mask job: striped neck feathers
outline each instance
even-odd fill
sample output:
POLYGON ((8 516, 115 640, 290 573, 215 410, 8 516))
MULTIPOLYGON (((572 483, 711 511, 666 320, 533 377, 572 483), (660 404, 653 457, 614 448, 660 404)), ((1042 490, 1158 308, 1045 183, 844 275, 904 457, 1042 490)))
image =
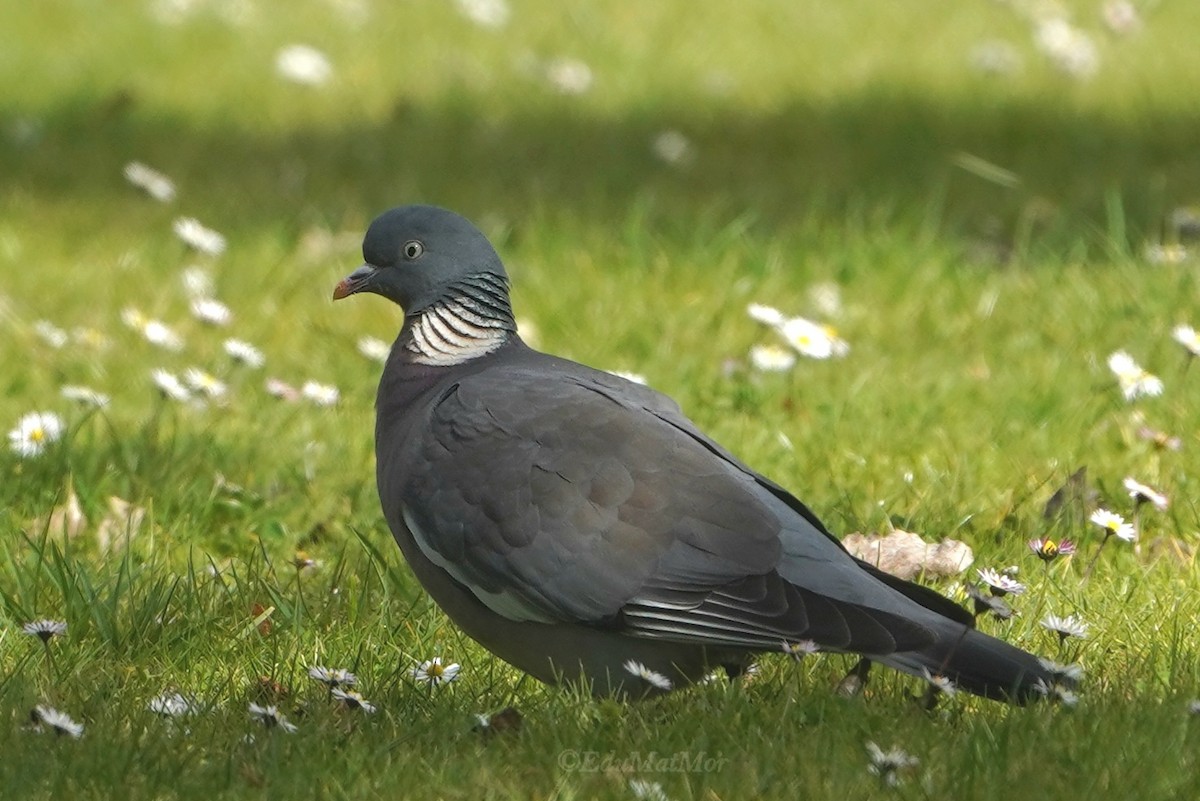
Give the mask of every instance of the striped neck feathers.
POLYGON ((503 277, 488 273, 480 273, 463 279, 451 285, 443 298, 412 314, 410 323, 406 323, 407 335, 403 337, 403 347, 411 362, 433 366, 453 366, 481 357, 499 348, 517 330, 509 302, 507 281, 503 277))

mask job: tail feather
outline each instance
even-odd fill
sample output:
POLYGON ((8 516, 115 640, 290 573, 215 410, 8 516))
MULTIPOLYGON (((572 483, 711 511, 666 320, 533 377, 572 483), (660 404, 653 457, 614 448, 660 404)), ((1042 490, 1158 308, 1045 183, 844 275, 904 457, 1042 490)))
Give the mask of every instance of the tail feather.
POLYGON ((1033 654, 976 630, 952 623, 945 626, 945 634, 932 646, 921 651, 897 652, 872 659, 904 672, 919 676, 926 672, 948 678, 959 688, 980 696, 1017 703, 1024 703, 1042 696, 1046 688, 1054 683, 1054 677, 1033 654))

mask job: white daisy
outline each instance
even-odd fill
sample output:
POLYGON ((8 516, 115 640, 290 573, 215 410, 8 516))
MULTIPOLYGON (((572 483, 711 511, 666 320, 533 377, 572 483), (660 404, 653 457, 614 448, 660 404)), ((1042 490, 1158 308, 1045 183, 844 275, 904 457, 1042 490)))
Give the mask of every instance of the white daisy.
POLYGON ((1159 510, 1167 509, 1170 500, 1165 496, 1152 488, 1137 481, 1131 477, 1126 477, 1123 481, 1123 485, 1136 505, 1149 502, 1159 510))
POLYGON ((1162 394, 1164 388, 1162 380, 1145 370, 1126 351, 1116 351, 1109 356, 1108 365, 1116 377, 1125 399, 1131 401, 1142 396, 1157 396, 1162 394))
POLYGON ((87 406, 102 408, 108 406, 110 402, 110 397, 85 386, 77 385, 63 385, 60 389, 60 393, 63 398, 87 406))
POLYGON ((180 351, 183 346, 182 338, 169 326, 161 321, 147 318, 138 330, 150 343, 171 351, 180 351))
POLYGON ((750 303, 747 308, 747 314, 756 321, 769 326, 775 327, 782 326, 786 321, 786 316, 780 311, 772 307, 756 303, 750 303))
POLYGON ((278 728, 287 733, 294 733, 298 727, 288 721, 275 705, 261 706, 255 703, 250 703, 248 709, 251 716, 263 723, 267 729, 278 728))
POLYGON ((61 438, 66 428, 62 418, 52 412, 30 412, 21 417, 15 427, 8 432, 10 448, 22 458, 34 457, 43 453, 48 446, 61 438))
POLYGON ((1148 244, 1145 248, 1144 254, 1145 258, 1149 263, 1157 265, 1175 265, 1180 264, 1188 258, 1189 252, 1182 244, 1148 244))
POLYGON ((226 239, 219 233, 206 227, 193 217, 182 217, 175 220, 173 224, 173 229, 178 238, 190 247, 200 252, 213 256, 221 255, 226 248, 226 239))
POLYGON ((346 691, 339 688, 334 688, 331 692, 331 697, 335 700, 343 702, 348 708, 359 710, 370 715, 376 711, 376 707, 365 699, 361 694, 355 691, 346 691))
POLYGON ((434 657, 412 668, 411 675, 417 681, 433 686, 438 686, 455 681, 461 673, 461 666, 457 663, 443 664, 441 657, 434 657))
POLYGON ((23 632, 29 635, 39 637, 44 643, 49 641, 56 636, 65 636, 68 626, 66 622, 47 619, 42 619, 23 624, 22 628, 23 632))
POLYGON ((777 345, 755 345, 750 348, 750 361, 754 369, 763 372, 784 372, 792 368, 796 362, 796 354, 792 351, 777 345))
POLYGON ((339 391, 335 386, 322 384, 315 381, 310 380, 303 385, 300 392, 302 396, 318 406, 333 406, 338 402, 340 395, 339 391))
POLYGON ((200 321, 217 326, 226 326, 232 321, 233 315, 228 306, 221 302, 212 298, 195 298, 190 305, 191 313, 200 321))
POLYGON ((674 166, 684 166, 695 159, 695 148, 689 139, 680 131, 672 129, 663 132, 654 138, 652 145, 652 149, 656 157, 665 163, 674 166))
POLYGON ((174 199, 176 194, 176 189, 172 180, 161 172, 139 162, 134 161, 125 165, 123 172, 127 181, 134 186, 144 191, 155 200, 166 203, 174 199))
POLYGON ((43 705, 37 705, 31 713, 31 718, 39 728, 44 725, 52 730, 58 735, 67 735, 73 738, 80 738, 84 731, 84 726, 70 718, 67 714, 53 708, 43 705))
POLYGON ((1025 585, 1002 573, 990 568, 977 569, 977 573, 980 578, 989 588, 994 595, 1002 596, 1010 593, 1016 595, 1024 593, 1026 589, 1025 585))
POLYGON ((585 62, 573 58, 561 57, 552 60, 547 64, 545 70, 546 78, 554 88, 564 95, 580 95, 586 93, 591 87, 593 83, 593 72, 585 62))
POLYGON ((1175 327, 1172 332, 1173 339, 1185 349, 1191 357, 1200 356, 1200 334, 1190 325, 1181 324, 1175 327))
POLYGON ((155 385, 166 398, 179 402, 187 402, 192 400, 192 392, 180 380, 176 375, 163 369, 154 369, 151 374, 152 380, 155 385))
POLYGON ((184 383, 192 390, 213 399, 224 397, 227 393, 227 385, 208 372, 198 368, 192 367, 186 370, 183 377, 184 383))
POLYGON ((34 332, 44 343, 53 348, 59 349, 65 346, 69 338, 67 332, 46 320, 39 320, 33 323, 33 328, 34 332))
POLYGON ((167 718, 182 717, 193 713, 196 709, 191 701, 178 692, 170 693, 165 692, 148 701, 147 708, 155 714, 167 718))
POLYGON ((351 686, 357 684, 357 677, 350 671, 343 669, 331 669, 321 666, 310 666, 307 672, 309 677, 330 687, 351 686))
POLYGON ((474 23, 486 28, 497 29, 506 25, 510 16, 510 8, 506 0, 455 0, 460 12, 474 23))
POLYGON ((818 653, 821 649, 819 645, 813 640, 808 639, 793 642, 783 641, 782 646, 783 653, 790 655, 799 662, 805 656, 818 653))
POLYGON ((365 336, 359 339, 357 343, 357 348, 360 354, 371 360, 381 362, 386 362, 390 353, 390 346, 384 341, 375 337, 365 336))
POLYGON ((282 48, 276 55, 275 66, 278 74, 285 79, 300 84, 311 86, 318 86, 325 83, 332 77, 333 67, 327 56, 319 50, 307 45, 295 44, 282 48))
POLYGON ((924 678, 928 683, 932 689, 948 696, 953 696, 957 691, 957 686, 946 676, 939 674, 933 674, 926 668, 922 667, 922 673, 924 678))
POLYGON ((634 798, 644 801, 670 801, 669 797, 660 783, 646 780, 636 779, 630 779, 628 783, 629 789, 634 798))
POLYGON ((1053 65, 1065 74, 1081 79, 1090 78, 1099 68, 1099 53, 1095 43, 1089 35, 1062 18, 1050 17, 1039 22, 1036 28, 1035 37, 1037 46, 1050 60, 1053 65))
POLYGON ((214 290, 214 285, 210 272, 199 265, 192 265, 183 270, 181 277, 185 292, 192 298, 203 298, 212 297, 214 290))
POLYGON ((262 367, 266 361, 262 352, 250 343, 236 339, 226 339, 223 345, 226 354, 235 361, 239 362, 250 368, 257 369, 262 367))
POLYGON ((897 747, 884 752, 876 743, 868 741, 866 745, 870 760, 869 772, 878 776, 889 786, 897 786, 900 782, 898 771, 916 767, 920 760, 897 747))
POLYGON ((849 345, 839 337, 832 327, 819 324, 802 317, 794 317, 786 320, 777 329, 787 342, 801 355, 816 359, 842 358, 849 352, 849 345))
POLYGON ((1041 625, 1048 630, 1058 634, 1061 641, 1069 637, 1074 637, 1082 639, 1087 637, 1089 625, 1075 615, 1070 615, 1065 617, 1049 614, 1040 621, 1041 625))
POLYGON ((1048 684, 1042 679, 1038 679, 1034 686, 1034 690, 1046 697, 1059 702, 1068 707, 1072 707, 1078 704, 1078 696, 1072 689, 1060 683, 1056 682, 1048 684))
POLYGON ((1073 686, 1083 679, 1084 672, 1083 667, 1078 664, 1064 664, 1048 659, 1038 658, 1039 664, 1050 674, 1056 683, 1065 683, 1073 686))
POLYGON ((1122 516, 1105 509, 1098 509, 1090 515, 1089 521, 1106 530, 1106 536, 1116 535, 1119 539, 1129 542, 1135 541, 1137 534, 1132 524, 1126 522, 1122 516))
POLYGON ((623 663, 624 669, 633 676, 642 680, 649 684, 654 688, 665 691, 672 689, 673 685, 672 681, 666 676, 651 669, 641 663, 631 659, 623 663))

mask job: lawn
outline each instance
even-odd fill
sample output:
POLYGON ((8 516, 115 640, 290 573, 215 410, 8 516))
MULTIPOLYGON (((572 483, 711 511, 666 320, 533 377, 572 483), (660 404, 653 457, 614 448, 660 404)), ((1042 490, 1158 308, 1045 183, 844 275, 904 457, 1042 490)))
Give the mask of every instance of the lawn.
POLYGON ((0 390, 0 429, 13 431, 29 412, 53 413, 65 430, 0 452, 0 791, 3 799, 740 798, 1193 798, 1200 795, 1198 579, 1200 375, 1172 331, 1200 321, 1196 250, 1200 233, 1200 4, 1135 1, 1136 26, 1097 0, 1044 5, 1023 0, 783 2, 386 2, 366 0, 0 0, 0 390), (540 348, 598 367, 640 374, 743 460, 795 492, 837 533, 907 531, 968 542, 976 562, 966 574, 927 582, 961 600, 977 568, 1017 568, 1014 619, 980 618, 980 628, 1086 672, 1075 703, 1013 708, 956 694, 928 713, 912 700, 922 683, 880 669, 858 699, 835 694, 847 656, 766 657, 749 680, 716 682, 632 706, 542 686, 500 663, 450 625, 413 579, 382 520, 374 488, 373 399, 381 366, 360 339, 392 341, 400 311, 374 296, 331 303, 332 286, 359 263, 361 234, 376 212, 408 201, 446 205, 478 222, 507 262, 522 333, 540 348), (772 372, 754 367, 751 348, 785 341, 746 312, 753 302, 835 326, 850 352, 772 372), (1168 508, 1139 507, 1137 543, 1110 540, 1086 517, 1098 507, 1133 516, 1126 476, 1165 492, 1168 508), (307 672, 313 665, 352 670, 375 713, 347 708, 307 672), (1129 400, 1108 362, 1126 350, 1164 389, 1129 400), (869 771, 868 742, 917 757, 893 787, 869 771), (131 161, 165 173, 177 191, 164 203, 123 175, 131 161), (186 245, 173 227, 188 217, 225 237, 219 255, 186 245), (80 738, 31 724, 36 706, 57 708, 85 727, 80 738), (1079 552, 1044 564, 1026 544, 1034 538, 1073 539, 1079 552), (434 656, 462 667, 453 683, 426 685, 413 672, 434 656), (326 56, 286 76, 276 63, 281 50, 302 43, 326 56), (1062 642, 1041 624, 1046 615, 1078 615, 1089 631, 1062 642), (274 705, 296 731, 252 719, 249 704, 274 705), (249 342, 264 361, 257 367, 229 355, 226 340, 249 342), (39 618, 68 624, 45 642, 22 629, 39 618), (150 709, 178 692, 190 713, 173 717, 150 709), (107 395, 105 406, 64 397, 64 385, 107 395), (191 307, 199 294, 224 304, 204 320, 191 307), (1043 512, 1063 486, 1058 514, 1043 512))

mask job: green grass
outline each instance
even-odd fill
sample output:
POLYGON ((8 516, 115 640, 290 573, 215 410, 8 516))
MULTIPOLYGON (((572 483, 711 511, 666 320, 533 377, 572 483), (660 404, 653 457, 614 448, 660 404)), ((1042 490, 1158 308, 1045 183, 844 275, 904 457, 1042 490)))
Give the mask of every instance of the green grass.
POLYGON ((1101 70, 1085 83, 1056 73, 1032 46, 1028 23, 1009 4, 978 2, 711 3, 515 2, 509 26, 493 32, 467 22, 450 3, 365 3, 368 21, 350 22, 336 2, 206 3, 177 25, 156 22, 149 2, 0 2, 0 332, 0 428, 39 408, 66 416, 68 436, 36 460, 0 453, 0 781, 4 798, 630 798, 629 779, 658 781, 672 799, 902 797, 1195 798, 1200 792, 1190 700, 1200 695, 1195 448, 1200 447, 1196 370, 1169 337, 1175 323, 1199 323, 1196 264, 1149 265, 1143 246, 1174 239, 1167 215, 1199 200, 1196 3, 1145 3, 1143 31, 1125 39, 1103 31, 1093 2, 1068 4, 1099 44, 1101 70), (927 715, 907 698, 916 682, 879 671, 866 698, 846 701, 830 691, 849 660, 767 658, 753 682, 709 685, 630 707, 542 687, 494 660, 450 625, 416 585, 381 520, 373 484, 372 405, 379 367, 355 352, 359 336, 393 337, 400 315, 377 298, 329 303, 333 283, 357 264, 360 232, 378 210, 411 200, 446 204, 481 222, 511 267, 517 313, 543 349, 601 367, 641 372, 740 457, 795 491, 838 533, 903 528, 971 543, 979 566, 1019 565, 1030 587, 1013 622, 980 625, 1040 654, 1079 660, 1088 671, 1078 707, 1013 708, 957 696, 927 715), (749 301, 820 317, 811 289, 837 284, 844 308, 832 321, 853 346, 848 358, 764 376, 746 369, 747 348, 771 337, 744 314, 749 301), (1081 579, 1100 538, 1076 520, 1043 521, 1042 505, 1082 465, 1102 504, 1127 512, 1121 478, 1132 474, 1170 494, 1170 510, 1144 513, 1141 551, 1110 542, 1090 579, 1081 579), (215 371, 232 386, 225 408, 189 409, 157 398, 148 371, 197 365, 215 371), (335 80, 319 89, 283 83, 272 70, 276 49, 297 40, 322 48, 334 61, 335 80), (205 263, 237 318, 226 331, 191 320, 179 272, 205 263), (304 673, 314 662, 354 669, 377 715, 343 714, 304 673), (1120 347, 1166 381, 1164 396, 1126 404, 1104 363, 1120 347), (596 81, 583 96, 559 96, 529 66, 563 54, 587 61, 596 81), (265 376, 337 384, 342 400, 333 409, 275 401, 262 390, 265 376), (866 772, 865 742, 903 746, 922 762, 894 791, 866 772), (213 260, 187 253, 170 231, 174 217, 192 214, 229 237, 229 252, 213 260), (114 496, 147 510, 130 546, 102 551, 95 533, 114 496), (246 715, 264 677, 279 684, 298 733, 265 732, 246 715), (981 76, 967 66, 970 48, 988 37, 1012 41, 1025 67, 1010 77, 981 76), (178 355, 154 348, 120 323, 126 305, 176 324, 187 345, 178 355), (135 158, 165 171, 180 187, 175 203, 160 206, 124 184, 121 168, 135 158), (80 741, 29 732, 28 711, 41 702, 63 709, 87 726, 80 741), (459 682, 434 692, 411 681, 410 667, 436 653, 465 666, 459 682), (145 704, 170 687, 195 697, 201 712, 178 725, 153 718, 145 704), (1024 546, 1040 535, 1076 537, 1083 553, 1046 571, 1024 546), (1037 621, 1048 612, 1081 614, 1092 636, 1062 651, 1037 621), (107 345, 49 348, 32 328, 38 320, 100 332, 107 345), (695 161, 679 169, 656 160, 650 142, 662 130, 679 129, 695 145, 695 161), (226 335, 254 341, 268 357, 261 373, 231 367, 220 350, 226 335), (525 716, 520 733, 481 737, 472 716, 513 705, 525 716), (70 539, 44 523, 73 489, 90 524, 70 539), (58 397, 61 384, 88 384, 114 398, 105 411, 86 414, 58 397), (45 648, 19 626, 39 616, 68 620, 70 634, 45 648), (1184 440, 1181 451, 1161 451, 1137 437, 1137 415, 1184 440), (684 772, 644 763, 648 753, 716 760, 684 772), (316 569, 292 565, 299 550, 321 561, 316 569), (220 9, 251 8, 239 24, 220 9))

